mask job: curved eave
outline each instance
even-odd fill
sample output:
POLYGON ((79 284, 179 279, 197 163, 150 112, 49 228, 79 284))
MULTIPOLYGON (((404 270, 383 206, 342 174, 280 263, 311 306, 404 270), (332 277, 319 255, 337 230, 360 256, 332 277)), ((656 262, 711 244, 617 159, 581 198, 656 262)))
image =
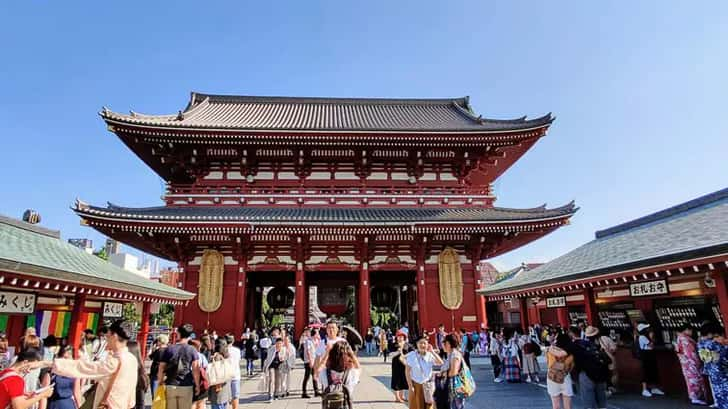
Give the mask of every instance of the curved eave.
POLYGON ((140 115, 134 116, 112 112, 107 110, 99 113, 108 125, 116 125, 125 126, 147 130, 163 132, 172 130, 186 132, 249 132, 259 134, 274 134, 285 133, 306 135, 311 134, 329 134, 333 135, 360 134, 404 134, 439 135, 463 134, 472 135, 513 134, 533 131, 541 129, 548 128, 555 119, 550 113, 541 117, 528 120, 524 117, 513 120, 494 120, 488 119, 483 121, 488 121, 515 125, 511 127, 500 129, 488 129, 484 125, 483 129, 474 128, 430 129, 397 129, 383 128, 361 129, 309 129, 275 128, 271 129, 263 128, 252 128, 231 126, 213 126, 191 125, 181 126, 171 121, 167 123, 154 123, 150 119, 155 120, 174 117, 169 115, 161 116, 152 116, 140 115))
POLYGON ((162 290, 156 290, 137 286, 124 282, 115 282, 107 278, 102 279, 83 275, 82 279, 79 274, 49 267, 30 264, 13 260, 0 259, 0 271, 43 279, 48 279, 57 280, 72 285, 89 286, 101 288, 109 288, 123 292, 173 301, 188 301, 194 298, 195 294, 180 290, 175 293, 166 292, 162 290), (120 287, 109 287, 116 285, 120 287))

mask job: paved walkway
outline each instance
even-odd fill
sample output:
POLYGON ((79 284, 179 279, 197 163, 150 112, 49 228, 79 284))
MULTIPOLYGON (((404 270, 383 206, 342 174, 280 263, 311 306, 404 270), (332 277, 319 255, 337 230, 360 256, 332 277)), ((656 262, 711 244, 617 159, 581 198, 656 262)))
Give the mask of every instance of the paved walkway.
MULTIPOLYGON (((551 409, 550 401, 545 389, 545 385, 494 383, 489 360, 475 357, 472 361, 474 376, 478 387, 476 395, 467 402, 466 409, 551 409)), ((356 389, 354 400, 355 409, 390 408, 407 408, 402 404, 394 403, 392 392, 388 389, 390 378, 390 364, 382 363, 381 358, 363 357, 361 361, 363 366, 361 382, 356 389)), ((300 408, 317 409, 321 407, 320 398, 300 399, 303 372, 302 365, 299 364, 292 373, 292 394, 287 398, 269 403, 266 394, 259 392, 257 388, 260 376, 250 378, 244 377, 241 387, 240 409, 256 409, 260 408, 273 409, 296 409, 300 408)), ((646 399, 634 394, 619 394, 611 397, 607 406, 611 409, 674 409, 691 407, 686 401, 676 397, 666 397, 646 399)), ((574 408, 582 408, 577 397, 574 403, 574 408)))

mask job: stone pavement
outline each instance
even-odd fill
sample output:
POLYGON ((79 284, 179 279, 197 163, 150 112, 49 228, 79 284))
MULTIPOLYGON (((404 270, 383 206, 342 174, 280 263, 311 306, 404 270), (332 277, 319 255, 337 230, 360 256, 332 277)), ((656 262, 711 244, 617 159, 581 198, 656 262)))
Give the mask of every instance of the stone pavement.
MULTIPOLYGON (((473 372, 478 387, 476 395, 467 402, 466 409, 550 409, 551 404, 544 385, 494 383, 489 360, 484 358, 472 358, 473 372)), ((402 404, 395 403, 389 387, 390 377, 390 363, 383 364, 381 358, 369 357, 362 357, 362 379, 355 392, 354 403, 356 409, 389 408, 407 408, 402 404)), ((253 409, 263 408, 276 409, 320 408, 320 398, 313 398, 305 400, 300 398, 303 371, 300 363, 293 372, 291 397, 269 403, 265 394, 258 392, 257 387, 260 377, 244 378, 241 388, 240 408, 253 409)), ((667 397, 646 399, 634 394, 618 394, 609 399, 608 405, 609 409, 674 409, 692 407, 680 397, 667 397)), ((577 396, 574 402, 574 408, 582 408, 577 396)))

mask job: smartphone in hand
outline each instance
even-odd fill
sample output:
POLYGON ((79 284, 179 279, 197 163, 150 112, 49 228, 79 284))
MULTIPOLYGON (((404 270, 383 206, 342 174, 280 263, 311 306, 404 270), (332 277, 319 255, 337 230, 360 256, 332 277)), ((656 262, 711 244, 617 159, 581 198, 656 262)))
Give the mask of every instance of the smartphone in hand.
POLYGON ((35 395, 41 394, 42 393, 49 389, 53 388, 55 385, 55 383, 51 383, 50 385, 37 389, 32 393, 35 395))

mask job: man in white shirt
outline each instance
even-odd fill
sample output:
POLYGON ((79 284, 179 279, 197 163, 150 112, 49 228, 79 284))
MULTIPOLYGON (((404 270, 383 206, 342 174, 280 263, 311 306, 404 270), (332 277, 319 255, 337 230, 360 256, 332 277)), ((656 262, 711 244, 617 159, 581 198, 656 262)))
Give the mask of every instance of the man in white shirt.
POLYGON ((316 350, 316 362, 315 366, 316 370, 316 373, 322 369, 325 364, 323 361, 323 359, 326 354, 336 342, 341 341, 345 341, 347 340, 338 336, 339 332, 339 326, 335 321, 331 320, 326 323, 326 342, 320 342, 318 347, 316 350))
POLYGON ((230 384, 231 388, 231 397, 232 409, 238 409, 240 390, 241 373, 240 372, 241 350, 234 345, 235 340, 233 335, 229 334, 225 337, 228 344, 228 351, 229 355, 228 359, 233 369, 233 377, 230 384))
POLYGON ((315 376, 313 376, 313 369, 316 359, 316 350, 319 343, 320 345, 320 340, 318 332, 316 329, 311 329, 310 332, 304 332, 304 336, 301 341, 303 346, 303 356, 305 371, 302 387, 302 398, 307 399, 311 397, 306 393, 309 376, 313 382, 314 396, 319 396, 318 384, 315 376))
POLYGON ((267 358, 269 349, 273 347, 273 343, 272 339, 270 335, 262 337, 259 341, 260 356, 261 364, 261 371, 263 371, 265 362, 267 358))

